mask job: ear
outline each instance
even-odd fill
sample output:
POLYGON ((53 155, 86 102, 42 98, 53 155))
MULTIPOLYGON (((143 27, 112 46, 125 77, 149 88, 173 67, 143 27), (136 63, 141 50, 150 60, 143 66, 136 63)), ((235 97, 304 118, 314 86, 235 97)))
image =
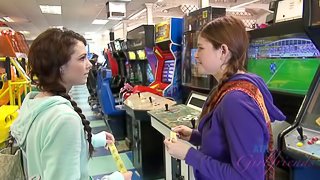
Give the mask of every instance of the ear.
POLYGON ((64 72, 64 68, 65 70, 64 66, 65 65, 62 66, 58 69, 60 70, 60 74, 63 74, 64 72))
POLYGON ((222 44, 221 47, 221 61, 222 59, 223 63, 226 63, 230 58, 230 52, 228 46, 226 44, 222 44))

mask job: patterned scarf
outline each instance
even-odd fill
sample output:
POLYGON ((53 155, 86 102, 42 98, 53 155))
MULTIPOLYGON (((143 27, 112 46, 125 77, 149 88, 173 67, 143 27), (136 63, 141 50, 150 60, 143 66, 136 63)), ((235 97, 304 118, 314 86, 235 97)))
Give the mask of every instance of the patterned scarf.
POLYGON ((201 115, 200 114, 200 119, 202 119, 204 115, 208 114, 211 110, 216 108, 216 107, 222 99, 228 92, 238 90, 236 91, 241 91, 245 93, 255 100, 254 101, 258 104, 259 108, 263 114, 265 119, 269 134, 269 141, 267 153, 265 157, 265 179, 268 180, 274 180, 275 178, 275 166, 274 168, 275 153, 271 152, 273 151, 273 136, 271 126, 271 121, 267 110, 265 105, 263 96, 260 91, 255 85, 250 82, 243 80, 237 80, 235 81, 230 81, 223 84, 221 88, 217 92, 213 93, 213 94, 208 103, 204 108, 201 115))

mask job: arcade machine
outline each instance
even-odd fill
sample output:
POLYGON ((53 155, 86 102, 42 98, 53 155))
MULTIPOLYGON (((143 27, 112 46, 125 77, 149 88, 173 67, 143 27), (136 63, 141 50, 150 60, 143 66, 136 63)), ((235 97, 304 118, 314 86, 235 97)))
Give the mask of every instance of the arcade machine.
POLYGON ((275 105, 285 114, 287 118, 285 122, 275 121, 272 125, 274 141, 276 143, 278 134, 293 123, 314 76, 320 63, 319 42, 319 33, 314 32, 306 23, 309 21, 306 16, 306 13, 311 11, 304 5, 302 1, 287 0, 288 1, 280 1, 276 3, 275 14, 275 23, 266 28, 249 31, 250 40, 250 44, 248 52, 248 58, 247 71, 257 74, 263 78, 271 92, 275 105), (306 8, 304 12, 302 17, 302 7, 306 8), (296 9, 293 11, 287 11, 287 9, 296 9), (298 19, 292 20, 293 16, 298 19), (295 7, 290 8, 293 4, 295 7))
POLYGON ((113 76, 111 83, 111 89, 113 93, 114 94, 118 94, 120 90, 121 87, 123 87, 124 81, 124 80, 121 75, 123 74, 119 74, 119 70, 121 73, 121 68, 119 63, 119 59, 116 58, 118 57, 116 51, 115 43, 116 42, 112 41, 108 44, 107 57, 108 62, 109 60, 110 67, 112 71, 112 78, 113 76))
POLYGON ((147 56, 146 50, 153 48, 154 44, 154 25, 142 25, 132 30, 127 33, 127 48, 129 65, 127 73, 128 73, 128 79, 132 84, 137 85, 142 85, 147 86, 154 80, 154 76, 152 72, 151 66, 156 63, 156 58, 152 56, 154 58, 150 58, 150 56, 147 56))
POLYGON ((182 94, 185 95, 182 99, 185 103, 189 93, 193 90, 206 94, 210 92, 217 83, 213 76, 205 74, 203 69, 197 63, 195 59, 195 53, 197 50, 197 40, 199 31, 202 26, 209 22, 218 17, 225 16, 226 13, 225 8, 216 8, 209 7, 201 9, 192 12, 188 15, 184 17, 184 32, 183 41, 182 64, 182 94))
MULTIPOLYGON (((154 25, 142 25, 132 30, 127 33, 127 48, 126 50, 128 58, 128 67, 127 65, 128 80, 133 86, 136 85, 148 86, 152 82, 154 81, 154 75, 152 71, 155 66, 157 61, 153 51, 154 43, 154 25)), ((133 151, 137 151, 137 147, 133 144, 137 142, 136 137, 131 135, 138 129, 140 133, 141 128, 137 126, 133 126, 133 124, 138 123, 140 124, 139 117, 135 116, 136 111, 132 109, 136 104, 127 105, 124 102, 124 107, 126 111, 126 115, 127 136, 126 141, 129 146, 133 145, 133 151)), ((150 173, 144 170, 144 168, 149 168, 145 166, 141 167, 141 157, 134 156, 136 167, 141 170, 140 173, 147 174, 142 176, 161 176, 161 168, 157 170, 151 170, 150 173), (136 160, 139 159, 139 161, 136 160)), ((148 127, 148 125, 151 130, 150 124, 150 118, 148 118, 144 121, 141 121, 142 127, 148 127)), ((123 94, 124 100, 131 96, 132 91, 128 91, 123 94)), ((144 110, 140 109, 139 112, 140 113, 147 117, 147 109, 144 110)))
MULTIPOLYGON (((307 179, 314 180, 319 179, 320 175, 320 133, 320 63, 314 65, 317 71, 297 116, 294 122, 290 127, 286 129, 278 136, 279 140, 278 145, 280 151, 285 158, 286 156, 286 163, 290 170, 290 178, 294 180, 303 179, 307 179)), ((306 32, 319 51, 320 48, 320 2, 317 0, 305 0, 303 3, 303 20, 306 32)))
MULTIPOLYGON (((187 103, 174 107, 167 111, 157 112, 152 111, 149 113, 152 117, 152 126, 164 136, 168 137, 171 127, 181 124, 186 124, 194 129, 190 120, 196 120, 201 110, 203 104, 207 97, 206 96, 213 88, 216 83, 213 77, 205 74, 204 73, 197 64, 195 60, 194 55, 197 49, 197 39, 198 33, 201 27, 215 18, 226 15, 226 12, 224 8, 217 8, 207 7, 190 13, 184 19, 184 34, 183 41, 182 64, 182 101, 187 103)), ((166 157, 166 179, 192 179, 193 177, 192 173, 184 161, 180 161, 172 158, 165 151, 166 157)), ((196 125, 195 121, 192 123, 196 125)))
POLYGON ((126 78, 127 77, 126 66, 127 59, 125 55, 125 54, 122 49, 123 49, 122 46, 124 44, 124 40, 121 40, 117 39, 115 40, 114 41, 115 53, 113 53, 114 57, 117 59, 119 67, 121 77, 124 78, 126 78))
POLYGON ((315 180, 319 179, 320 175, 320 170, 319 172, 320 164, 320 66, 318 66, 318 71, 316 75, 300 110, 296 120, 294 124, 288 128, 279 135, 280 149, 285 158, 285 162, 283 162, 290 170, 290 179, 294 180, 305 179, 315 180))
MULTIPOLYGON (((171 128, 175 127, 179 125, 184 125, 194 129, 199 115, 200 115, 203 105, 207 98, 206 95, 192 91, 188 99, 187 100, 186 104, 175 105, 169 108, 169 107, 162 108, 158 110, 149 111, 148 113, 151 117, 151 123, 153 127, 158 131, 165 137, 169 137, 170 132, 171 128)), ((179 179, 189 180, 194 179, 193 172, 192 168, 187 165, 184 161, 177 160, 171 157, 169 153, 165 151, 165 165, 166 171, 165 169, 166 174, 165 179, 170 180, 181 180, 179 179)))
POLYGON ((154 50, 155 54, 157 58, 157 65, 154 71, 156 72, 155 81, 150 84, 149 87, 141 86, 135 86, 133 92, 133 93, 146 91, 166 97, 171 97, 178 101, 181 99, 181 94, 180 90, 181 78, 180 79, 181 74, 180 70, 181 68, 181 46, 183 26, 183 19, 179 18, 171 18, 170 20, 159 23, 155 26, 156 44, 154 50))
POLYGON ((151 127, 151 122, 150 117, 147 113, 147 111, 161 109, 169 108, 177 102, 168 99, 149 92, 143 92, 130 95, 124 102, 124 106, 132 127, 132 144, 133 160, 133 164, 135 168, 143 179, 159 179, 164 177, 164 175, 163 136, 157 131, 151 127))
POLYGON ((112 57, 115 61, 117 65, 117 70, 118 68, 117 74, 114 75, 111 87, 113 93, 119 93, 120 90, 123 86, 126 80, 126 75, 127 75, 125 66, 126 58, 123 53, 122 53, 120 44, 120 40, 115 40, 110 42, 109 46, 111 50, 112 57))

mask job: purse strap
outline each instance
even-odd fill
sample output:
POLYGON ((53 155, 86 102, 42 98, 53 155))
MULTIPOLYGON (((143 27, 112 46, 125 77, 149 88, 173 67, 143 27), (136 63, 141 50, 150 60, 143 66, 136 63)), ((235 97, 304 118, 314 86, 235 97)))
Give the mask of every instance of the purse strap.
POLYGON ((13 136, 10 134, 9 135, 9 136, 7 140, 5 141, 7 142, 6 147, 7 149, 9 146, 10 150, 10 154, 14 155, 12 154, 14 154, 13 151, 13 145, 15 140, 13 136))

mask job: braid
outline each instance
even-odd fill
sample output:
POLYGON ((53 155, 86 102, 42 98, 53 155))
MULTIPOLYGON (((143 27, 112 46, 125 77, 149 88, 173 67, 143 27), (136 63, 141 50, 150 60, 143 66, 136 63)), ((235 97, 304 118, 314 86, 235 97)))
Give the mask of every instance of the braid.
POLYGON ((92 144, 92 131, 91 133, 92 128, 90 127, 90 123, 82 113, 82 112, 81 108, 78 107, 76 102, 72 100, 70 96, 66 93, 64 92, 56 92, 55 94, 60 96, 66 99, 71 102, 71 104, 76 112, 77 112, 80 117, 82 121, 82 123, 84 127, 84 131, 85 131, 87 135, 87 139, 89 146, 89 155, 91 158, 94 150, 94 148, 92 144))

